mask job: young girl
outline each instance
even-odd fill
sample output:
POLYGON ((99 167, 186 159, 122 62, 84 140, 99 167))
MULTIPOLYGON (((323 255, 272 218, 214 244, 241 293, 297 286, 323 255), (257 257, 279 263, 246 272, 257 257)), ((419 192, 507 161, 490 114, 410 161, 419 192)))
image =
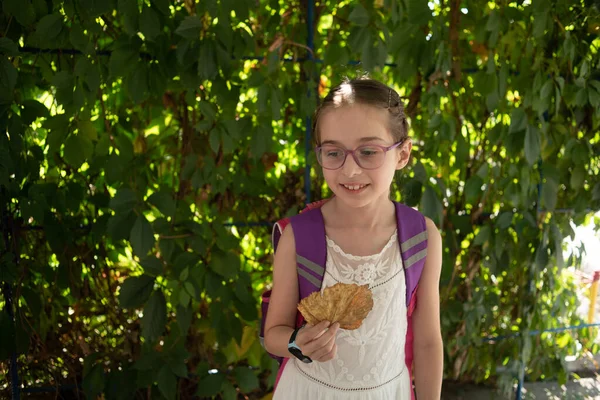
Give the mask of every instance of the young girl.
POLYGON ((442 255, 440 234, 433 222, 426 218, 426 256, 416 291, 418 303, 411 317, 413 334, 412 349, 405 348, 408 326, 406 297, 407 285, 398 237, 398 228, 402 222, 396 219, 396 208, 390 197, 390 186, 396 170, 404 168, 408 163, 412 145, 407 136, 407 123, 401 99, 394 90, 375 80, 359 79, 344 82, 331 90, 316 112, 314 124, 317 157, 326 181, 334 196, 320 207, 326 235, 326 267, 321 290, 338 282, 368 284, 373 294, 374 307, 358 329, 346 332, 328 321, 295 329, 299 290, 294 229, 284 229, 275 253, 273 286, 265 326, 265 347, 272 355, 288 358, 273 395, 275 400, 312 399, 379 399, 411 400, 414 396, 411 379, 412 374, 418 400, 439 399, 441 394, 443 355, 439 311, 439 283, 442 255), (406 366, 405 353, 408 349, 413 355, 413 366, 406 366))

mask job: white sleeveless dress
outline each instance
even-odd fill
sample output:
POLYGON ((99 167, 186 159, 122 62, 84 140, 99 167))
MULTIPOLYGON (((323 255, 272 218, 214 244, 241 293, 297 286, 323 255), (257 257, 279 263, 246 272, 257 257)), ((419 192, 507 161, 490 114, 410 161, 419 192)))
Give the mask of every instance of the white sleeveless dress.
POLYGON ((295 358, 291 358, 285 367, 273 397, 274 400, 316 399, 365 400, 411 400, 411 385, 409 373, 405 364, 405 342, 407 330, 406 285, 396 231, 381 251, 377 254, 366 256, 356 256, 345 253, 331 240, 327 237, 327 258, 326 272, 322 288, 334 285, 339 282, 346 283, 368 284, 373 293, 374 307, 359 329, 350 331, 339 329, 336 340, 338 348, 336 357, 330 361, 305 364, 295 358))

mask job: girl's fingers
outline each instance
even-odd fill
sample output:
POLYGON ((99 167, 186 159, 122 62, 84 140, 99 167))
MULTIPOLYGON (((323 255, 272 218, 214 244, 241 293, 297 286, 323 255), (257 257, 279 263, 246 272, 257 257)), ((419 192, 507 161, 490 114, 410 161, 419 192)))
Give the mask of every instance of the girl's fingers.
POLYGON ((322 356, 315 359, 313 359, 319 362, 324 362, 332 360, 335 356, 337 352, 337 345, 334 341, 334 343, 330 351, 329 351, 322 356))
POLYGON ((301 349, 304 354, 312 358, 310 354, 316 354, 320 350, 325 347, 329 346, 329 349, 335 341, 336 335, 338 331, 339 327, 339 323, 336 323, 317 339, 307 343, 301 349))
POLYGON ((323 321, 316 325, 307 325, 302 328, 298 333, 296 340, 296 344, 303 350, 303 345, 307 344, 316 339, 320 337, 325 333, 330 325, 330 321, 323 321))

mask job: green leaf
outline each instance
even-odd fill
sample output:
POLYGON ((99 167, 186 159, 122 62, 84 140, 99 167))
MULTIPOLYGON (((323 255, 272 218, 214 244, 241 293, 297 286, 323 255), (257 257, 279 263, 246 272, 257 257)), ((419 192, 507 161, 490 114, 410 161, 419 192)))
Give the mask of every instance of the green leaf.
POLYGON ((484 183, 483 179, 479 175, 474 175, 466 182, 464 190, 466 202, 470 204, 475 204, 481 196, 482 192, 482 187, 484 183))
POLYGON ((259 386, 259 382, 257 377, 253 371, 246 367, 237 367, 234 371, 234 375, 242 393, 248 393, 258 388, 259 386))
POLYGON ((193 315, 193 311, 191 308, 178 306, 176 314, 177 322, 182 333, 185 335, 189 329, 192 321, 193 315))
POLYGON ((498 218, 496 223, 496 227, 501 230, 505 230, 506 229, 512 224, 513 214, 512 212, 508 211, 501 213, 498 218))
POLYGON ((217 109, 216 104, 212 104, 207 101, 200 101, 198 104, 201 113, 205 118, 205 124, 201 126, 206 129, 198 129, 200 126, 202 121, 197 124, 198 130, 201 131, 208 130, 208 128, 212 127, 212 123, 213 123, 217 115, 218 110, 217 109))
POLYGON ((415 178, 413 178, 406 183, 402 185, 402 202, 407 205, 411 207, 418 205, 421 199, 423 190, 423 186, 421 182, 415 178))
POLYGON ((584 88, 580 88, 577 93, 575 99, 576 106, 583 107, 587 104, 588 100, 588 91, 584 88))
POLYGON ((442 220, 442 215, 443 207, 441 202, 437 194, 434 189, 430 186, 426 186, 425 191, 421 200, 421 209, 423 214, 431 219, 436 225, 441 226, 442 220))
POLYGON ((556 208, 558 191, 558 184, 551 180, 546 180, 542 186, 542 204, 544 209, 548 211, 552 211, 556 208))
POLYGON ((136 214, 133 212, 127 212, 123 213, 117 213, 113 216, 109 218, 107 225, 107 232, 112 239, 113 243, 118 241, 127 239, 131 230, 131 226, 135 223, 136 218, 136 214))
POLYGON ((214 250, 214 251, 211 257, 210 267, 212 270, 226 279, 230 279, 235 278, 240 270, 240 260, 234 253, 230 252, 224 252, 220 250, 214 250))
POLYGON ((130 309, 141 307, 148 299, 152 292, 155 279, 147 275, 140 275, 142 276, 131 277, 127 278, 120 289, 119 296, 119 302, 121 307, 130 309))
POLYGON ((81 25, 73 23, 70 29, 69 36, 69 40, 73 47, 81 52, 85 53, 90 43, 89 37, 85 33, 83 28, 81 25))
POLYGON ((177 379, 176 377, 167 365, 163 365, 158 374, 157 381, 159 390, 164 397, 168 400, 173 400, 176 398, 177 386, 177 379))
POLYGON ((196 290, 194 286, 191 282, 187 281, 189 282, 184 282, 184 288, 186 292, 187 293, 189 294, 191 298, 197 298, 196 290))
POLYGON ((139 22, 140 30, 146 39, 151 41, 157 37, 161 32, 161 24, 157 14, 152 8, 146 6, 143 7, 139 22))
POLYGON ((187 16, 181 23, 175 31, 175 33, 185 38, 190 39, 199 39, 200 35, 203 25, 202 21, 196 16, 187 16))
POLYGON ((102 364, 96 364, 84 378, 82 386, 85 394, 87 398, 94 399, 104 391, 105 381, 105 375, 104 370, 102 364))
POLYGON ((36 19, 36 15, 35 10, 31 2, 24 2, 20 0, 4 0, 2 5, 4 12, 14 16, 20 25, 27 27, 34 23, 36 19))
POLYGON ((413 168, 414 176, 415 179, 424 184, 428 179, 428 174, 422 162, 418 161, 417 161, 414 166, 413 168))
POLYGON ((30 99, 23 102, 23 109, 21 112, 21 117, 24 125, 29 125, 37 119, 41 117, 46 118, 50 116, 50 114, 46 106, 35 100, 30 99))
POLYGON ((111 77, 121 77, 125 75, 137 65, 138 54, 136 50, 128 46, 126 47, 122 47, 113 51, 110 57, 109 62, 109 69, 111 77))
POLYGON ((597 91, 591 88, 587 91, 589 99, 589 102, 593 107, 597 109, 600 105, 600 92, 597 91))
POLYGON ((17 265, 13 262, 14 258, 12 253, 6 252, 0 259, 0 282, 4 282, 9 284, 13 284, 17 278, 17 265))
POLYGON ((137 201, 137 197, 136 193, 132 190, 128 188, 120 188, 116 194, 110 201, 109 206, 114 210, 118 212, 127 212, 133 210, 137 201))
POLYGON ((168 364, 170 369, 175 375, 183 378, 187 378, 188 377, 188 373, 187 366, 184 359, 188 356, 182 359, 181 358, 177 359, 170 359, 168 364))
POLYGON ((225 381, 222 387, 222 392, 223 400, 237 400, 238 396, 238 394, 235 388, 229 381, 225 381))
POLYGON ((592 190, 592 200, 596 201, 599 200, 600 200, 600 182, 597 182, 592 190))
POLYGON ((12 91, 16 85, 18 73, 16 69, 10 61, 3 55, 0 59, 0 86, 12 91))
POLYGON ((221 143, 220 131, 217 129, 212 129, 209 135, 209 143, 210 147, 215 154, 219 152, 219 148, 221 143))
POLYGON ((154 234, 152 227, 143 214, 139 214, 131 230, 130 236, 129 240, 133 249, 134 253, 141 257, 146 255, 154 245, 155 241, 154 234))
POLYGON ((408 16, 410 23, 417 25, 422 25, 427 24, 432 17, 432 11, 430 10, 426 1, 418 0, 407 0, 408 16))
POLYGON ((519 132, 526 129, 527 125, 527 116, 525 112, 522 108, 516 108, 512 111, 510 120, 511 120, 509 131, 509 133, 519 132))
POLYGON ((140 264, 144 270, 147 275, 154 276, 159 276, 163 274, 164 270, 162 261, 157 258, 153 256, 148 256, 140 261, 140 264))
POLYGON ((196 395, 202 398, 209 398, 216 395, 220 393, 223 384, 225 380, 225 376, 219 372, 215 374, 210 374, 204 377, 199 381, 197 390, 196 395))
POLYGON ((63 23, 63 15, 56 13, 45 16, 41 18, 37 25, 36 30, 36 34, 45 41, 50 41, 56 38, 60 33, 62 29, 63 23))
POLYGON ((170 0, 152 0, 151 2, 153 6, 157 9, 164 15, 169 15, 170 13, 170 0))
POLYGON ((200 48, 198 62, 198 74, 201 79, 208 80, 214 79, 216 77, 218 70, 216 59, 216 50, 214 41, 210 40, 203 40, 200 45, 200 48))
POLYGON ((184 290, 179 290, 179 306, 184 307, 188 307, 189 304, 191 300, 191 296, 184 290))
POLYGON ((134 71, 131 72, 127 77, 125 82, 127 90, 131 98, 135 103, 139 104, 147 98, 148 94, 148 71, 146 67, 142 64, 138 64, 134 71))
POLYGON ((88 139, 93 141, 98 140, 98 136, 97 131, 93 124, 90 120, 80 120, 78 123, 78 127, 79 133, 88 139))
POLYGON ((73 168, 78 168, 88 159, 93 155, 93 150, 94 150, 92 142, 86 137, 82 135, 71 134, 65 143, 64 148, 64 153, 65 159, 73 168))
POLYGON ((540 93, 541 98, 546 100, 550 98, 554 91, 554 83, 552 79, 550 79, 546 81, 546 82, 542 87, 540 93))
POLYGON ((117 9, 119 14, 123 19, 123 27, 126 33, 131 36, 137 33, 138 27, 139 14, 138 1, 136 0, 118 0, 118 4, 117 9))
POLYGON ((166 325, 167 318, 166 301, 163 292, 159 290, 155 290, 152 294, 149 300, 144 308, 142 321, 141 324, 143 336, 152 343, 156 341, 163 333, 166 325))
POLYGON ((544 35, 546 29, 548 17, 548 10, 544 10, 543 12, 537 12, 533 14, 533 33, 534 37, 538 38, 544 35))
POLYGON ((174 216, 176 211, 176 203, 171 194, 165 191, 154 192, 148 199, 148 202, 156 207, 160 210, 163 215, 168 216, 174 216))
POLYGON ((489 225, 485 225, 480 228, 478 233, 473 242, 474 245, 482 245, 486 243, 490 240, 491 233, 491 229, 489 225))
POLYGON ((530 125, 528 125, 525 137, 525 153, 526 159, 529 165, 533 165, 539 160, 541 153, 541 143, 540 134, 538 128, 530 125))
POLYGON ((492 10, 490 14, 486 23, 485 30, 494 32, 499 30, 500 26, 500 17, 499 13, 495 10, 492 10))
POLYGON ((17 44, 8 38, 4 37, 3 37, 1 38, 0 39, 0 53, 9 56, 15 56, 19 54, 17 44))
POLYGON ((368 12, 359 2, 353 9, 348 18, 352 22, 359 26, 364 27, 368 25, 370 17, 368 12))
POLYGON ((570 179, 570 185, 572 189, 577 190, 581 189, 583 186, 585 180, 586 174, 587 176, 586 171, 584 167, 578 165, 573 168, 570 179))

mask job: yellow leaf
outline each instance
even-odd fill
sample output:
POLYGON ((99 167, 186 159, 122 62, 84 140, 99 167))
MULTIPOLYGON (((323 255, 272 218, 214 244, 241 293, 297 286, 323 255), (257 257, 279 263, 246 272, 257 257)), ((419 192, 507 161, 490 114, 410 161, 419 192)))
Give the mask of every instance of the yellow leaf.
POLYGON ((245 326, 243 330, 242 340, 241 347, 235 342, 236 351, 239 358, 242 358, 248 351, 257 338, 257 332, 255 328, 249 326, 245 326))

